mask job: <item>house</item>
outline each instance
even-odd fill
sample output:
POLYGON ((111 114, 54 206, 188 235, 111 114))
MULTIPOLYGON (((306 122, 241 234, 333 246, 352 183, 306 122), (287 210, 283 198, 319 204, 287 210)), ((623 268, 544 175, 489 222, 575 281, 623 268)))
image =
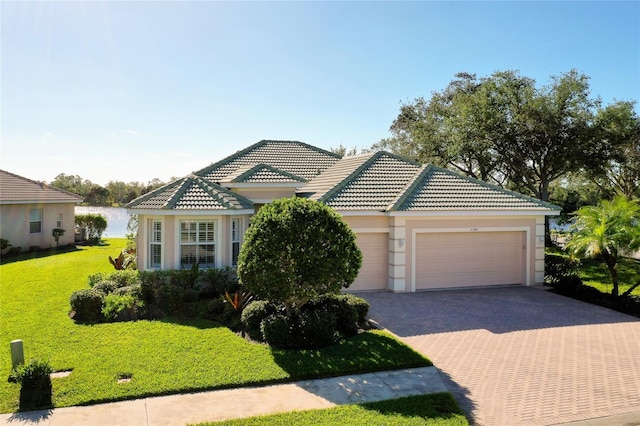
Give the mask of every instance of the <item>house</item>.
POLYGON ((127 205, 129 214, 139 214, 138 260, 140 269, 188 268, 197 263, 202 267, 217 267, 235 265, 244 234, 255 211, 273 199, 296 196, 320 201, 335 209, 357 234, 357 242, 363 253, 363 264, 359 275, 349 290, 387 290, 405 292, 438 288, 515 284, 530 285, 544 282, 544 216, 559 215, 559 207, 431 165, 423 165, 384 151, 341 158, 335 154, 297 141, 269 141, 263 140, 220 161, 134 200, 127 205))
POLYGON ((66 231, 59 239, 58 246, 74 244, 75 232, 75 204, 82 202, 82 197, 63 190, 4 171, 0 169, 0 238, 8 240, 12 247, 19 247, 24 250, 34 247, 44 248, 55 247, 56 243, 52 233, 53 228, 60 228, 66 231))

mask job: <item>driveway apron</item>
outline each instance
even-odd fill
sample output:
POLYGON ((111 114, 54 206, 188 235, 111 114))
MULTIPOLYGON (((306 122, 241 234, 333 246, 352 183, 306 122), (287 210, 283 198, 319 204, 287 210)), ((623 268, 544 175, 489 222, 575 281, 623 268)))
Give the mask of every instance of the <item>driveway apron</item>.
POLYGON ((547 425, 640 411, 640 322, 637 318, 554 294, 540 289, 524 287, 500 287, 396 294, 379 292, 358 294, 371 303, 369 317, 434 362, 447 386, 472 422, 479 425, 547 425))

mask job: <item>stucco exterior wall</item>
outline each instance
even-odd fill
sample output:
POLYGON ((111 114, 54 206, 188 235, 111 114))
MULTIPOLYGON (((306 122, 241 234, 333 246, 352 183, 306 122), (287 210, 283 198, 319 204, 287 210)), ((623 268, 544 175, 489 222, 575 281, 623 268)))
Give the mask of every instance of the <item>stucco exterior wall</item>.
POLYGON ((264 204, 276 199, 285 198, 290 198, 295 196, 295 188, 266 188, 262 189, 250 188, 232 188, 233 192, 243 196, 256 203, 264 204))
POLYGON ((0 205, 0 238, 8 240, 12 247, 20 247, 25 251, 31 247, 48 248, 57 246, 52 235, 52 230, 57 227, 58 214, 62 215, 62 228, 67 232, 59 238, 59 246, 75 244, 75 203, 44 203, 42 204, 30 204, 0 205), (29 221, 31 209, 42 209, 42 220, 41 233, 30 233, 29 221))

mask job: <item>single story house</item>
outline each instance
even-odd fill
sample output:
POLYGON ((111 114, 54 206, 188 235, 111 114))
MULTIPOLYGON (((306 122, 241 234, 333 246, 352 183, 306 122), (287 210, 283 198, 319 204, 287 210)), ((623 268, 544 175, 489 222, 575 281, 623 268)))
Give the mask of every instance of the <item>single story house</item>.
POLYGON ((544 282, 544 216, 559 215, 560 207, 431 165, 423 165, 385 151, 345 157, 300 142, 263 140, 220 161, 134 200, 127 205, 129 214, 139 214, 138 254, 139 270, 188 268, 197 263, 202 267, 218 267, 235 265, 245 232, 255 211, 273 199, 297 196, 320 201, 335 209, 357 234, 357 242, 363 253, 363 263, 360 274, 349 290, 388 290, 396 292, 410 292, 427 289, 514 284, 530 285, 544 282))
POLYGON ((47 248, 57 246, 52 234, 53 228, 60 228, 66 231, 57 243, 61 246, 75 243, 75 205, 83 200, 81 196, 2 170, 0 170, 0 238, 8 240, 12 247, 19 247, 25 250, 31 247, 47 248))

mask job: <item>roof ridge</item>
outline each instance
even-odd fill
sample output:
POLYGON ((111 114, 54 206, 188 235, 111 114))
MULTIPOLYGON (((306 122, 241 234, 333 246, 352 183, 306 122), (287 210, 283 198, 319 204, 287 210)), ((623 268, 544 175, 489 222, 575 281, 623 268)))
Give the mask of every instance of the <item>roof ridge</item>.
POLYGON ((239 201, 243 201, 249 203, 247 204, 253 205, 253 202, 247 198, 239 194, 233 192, 215 183, 199 177, 196 182, 200 188, 207 192, 210 196, 218 201, 222 204, 224 204, 225 208, 232 209, 236 209, 236 207, 230 200, 229 202, 229 198, 235 198, 239 201), (220 193, 227 195, 225 196, 221 196, 220 193))
POLYGON ((386 210, 389 211, 394 211, 398 209, 411 195, 416 188, 425 176, 432 171, 433 165, 429 164, 425 164, 416 172, 414 176, 400 192, 397 198, 389 204, 386 210))
POLYGON ((131 201, 125 205, 125 209, 126 208, 132 207, 133 202, 137 204, 144 202, 158 194, 166 191, 172 188, 177 185, 187 177, 183 177, 177 179, 151 191, 136 198, 131 201))
POLYGON ((383 151, 378 151, 378 152, 366 154, 370 156, 370 157, 362 163, 350 173, 331 188, 320 197, 317 200, 321 202, 325 202, 346 186, 347 182, 349 182, 367 168, 373 161, 374 157, 379 158, 383 151))
MULTIPOLYGON (((221 182, 238 182, 256 172, 258 168, 263 169, 267 169, 273 172, 277 173, 281 175, 300 182, 308 182, 308 180, 294 174, 270 165, 263 163, 259 163, 249 167, 241 173, 229 181, 224 180, 221 182)), ((232 174, 226 177, 233 176, 232 174)))
POLYGON ((170 198, 165 202, 163 207, 169 207, 173 208, 180 199, 191 185, 188 183, 191 181, 195 181, 196 176, 192 174, 183 178, 181 182, 170 198))

